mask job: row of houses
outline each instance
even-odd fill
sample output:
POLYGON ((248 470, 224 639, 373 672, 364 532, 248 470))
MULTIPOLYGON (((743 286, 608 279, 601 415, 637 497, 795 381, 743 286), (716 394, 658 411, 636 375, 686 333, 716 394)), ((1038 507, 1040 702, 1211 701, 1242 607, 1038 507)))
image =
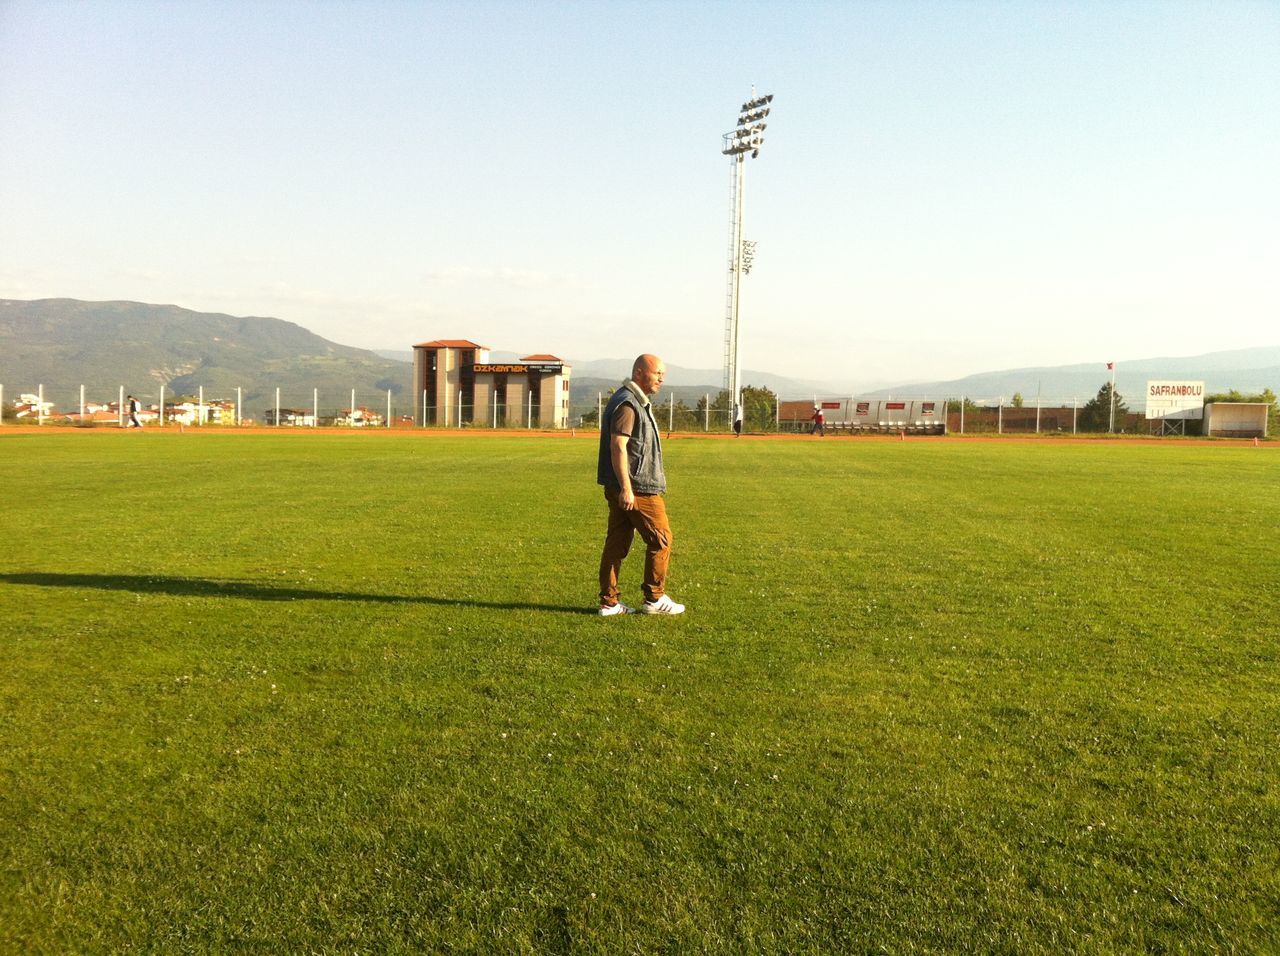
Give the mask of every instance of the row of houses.
MULTIPOLYGON (((88 401, 79 411, 59 413, 53 401, 43 400, 36 393, 22 393, 15 402, 11 413, 15 419, 26 421, 54 420, 75 424, 118 424, 128 418, 128 402, 124 406, 123 412, 118 401, 104 402, 88 401)), ((234 401, 208 401, 201 403, 187 401, 164 404, 163 421, 190 425, 199 424, 232 424, 236 421, 234 401)), ((159 422, 162 414, 159 404, 140 405, 137 416, 142 425, 159 422)))
MULTIPOLYGON (((77 425, 117 425, 128 420, 128 402, 123 413, 119 402, 85 402, 82 411, 58 412, 55 402, 43 400, 37 393, 22 393, 8 414, 18 421, 53 421, 77 425)), ((235 403, 229 400, 209 400, 202 402, 183 401, 164 404, 163 412, 158 404, 140 405, 136 416, 142 426, 166 423, 186 425, 222 425, 251 424, 252 420, 238 416, 235 403)), ((358 406, 354 409, 344 408, 334 415, 317 417, 313 410, 283 408, 279 409, 279 425, 289 427, 313 427, 317 425, 347 427, 383 427, 387 421, 385 413, 365 406, 358 406)), ((266 409, 262 419, 269 425, 276 425, 276 409, 266 409)), ((412 420, 405 415, 398 424, 412 424, 412 420)))

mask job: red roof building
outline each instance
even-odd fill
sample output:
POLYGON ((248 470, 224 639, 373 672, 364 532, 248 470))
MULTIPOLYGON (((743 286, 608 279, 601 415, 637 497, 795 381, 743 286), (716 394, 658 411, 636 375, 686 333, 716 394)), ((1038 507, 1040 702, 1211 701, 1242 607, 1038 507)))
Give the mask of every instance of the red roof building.
POLYGON ((569 381, 572 368, 556 356, 543 353, 529 355, 513 363, 491 363, 488 348, 466 339, 442 339, 419 343, 413 347, 413 397, 416 422, 451 427, 463 426, 567 428, 569 419, 569 381))
POLYGON ((488 347, 463 339, 441 339, 417 344, 413 348, 438 349, 458 349, 462 350, 471 349, 482 351, 487 351, 488 347))

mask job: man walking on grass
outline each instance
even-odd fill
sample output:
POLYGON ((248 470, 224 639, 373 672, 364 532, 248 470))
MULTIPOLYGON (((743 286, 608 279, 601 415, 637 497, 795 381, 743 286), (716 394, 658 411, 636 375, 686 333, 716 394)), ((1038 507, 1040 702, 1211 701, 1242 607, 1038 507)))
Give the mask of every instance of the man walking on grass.
POLYGON ((665 592, 672 536, 662 495, 667 491, 659 432, 649 398, 660 390, 665 376, 665 364, 655 355, 645 354, 636 358, 631 376, 612 396, 602 415, 597 480, 603 487, 608 509, 607 532, 600 563, 600 616, 636 613, 673 615, 683 613, 686 607, 673 601, 665 592), (646 545, 643 587, 644 603, 634 610, 618 600, 618 576, 637 531, 646 545))

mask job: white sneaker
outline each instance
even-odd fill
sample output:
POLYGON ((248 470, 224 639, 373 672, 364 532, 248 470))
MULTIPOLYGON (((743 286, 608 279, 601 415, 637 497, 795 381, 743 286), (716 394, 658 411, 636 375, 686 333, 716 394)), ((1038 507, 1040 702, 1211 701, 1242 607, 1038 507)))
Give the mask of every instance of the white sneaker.
POLYGON ((639 610, 645 614, 677 615, 685 612, 685 606, 673 601, 669 596, 665 594, 655 601, 645 601, 639 610))
POLYGON ((635 613, 634 609, 620 602, 611 606, 601 605, 597 613, 601 616, 626 615, 635 613))

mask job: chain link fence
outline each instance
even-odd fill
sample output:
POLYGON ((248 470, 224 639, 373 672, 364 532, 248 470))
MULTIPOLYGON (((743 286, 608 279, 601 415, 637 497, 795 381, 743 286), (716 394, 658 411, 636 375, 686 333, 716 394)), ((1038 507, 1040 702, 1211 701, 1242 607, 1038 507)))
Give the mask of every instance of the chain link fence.
MULTIPOLYGON (((132 392, 124 385, 106 389, 75 385, 41 383, 34 386, 0 384, 0 425, 27 424, 81 427, 130 427, 130 396, 138 400, 137 421, 143 427, 243 427, 540 430, 556 429, 558 424, 537 405, 517 406, 457 404, 449 408, 417 405, 395 389, 378 392, 354 390, 322 395, 318 389, 281 389, 248 393, 241 388, 173 395, 162 388, 132 392)), ((892 433, 1010 435, 1039 434, 1061 435, 1112 431, 1118 434, 1199 434, 1199 422, 1148 420, 1144 412, 1121 406, 1111 423, 1106 409, 1080 399, 1020 401, 1003 399, 942 398, 864 399, 855 398, 783 400, 764 389, 744 389, 740 431, 751 434, 809 434, 816 406, 824 408, 826 434, 892 433)), ((703 394, 693 405, 671 393, 658 397, 653 409, 659 428, 672 433, 733 433, 735 421, 726 392, 703 394)), ((593 407, 577 404, 559 428, 595 430, 609 395, 599 392, 593 407)), ((1271 403, 1272 436, 1279 411, 1269 390, 1260 393, 1271 403)))
MULTIPOLYGON (((781 402, 780 429, 785 432, 810 432, 814 413, 821 406, 825 416, 825 431, 829 434, 958 434, 981 435, 1062 435, 1109 433, 1128 435, 1195 436, 1202 434, 1199 406, 1178 414, 1148 418, 1145 405, 1135 410, 1120 398, 1113 413, 1104 395, 1090 400, 1038 398, 1029 402, 1018 399, 927 398, 909 397, 894 399, 822 399, 781 402)), ((1232 392, 1224 396, 1208 395, 1209 401, 1257 403, 1267 406, 1267 434, 1280 434, 1280 408, 1270 390, 1261 389, 1256 396, 1232 392)))
POLYGON ((0 383, 0 425, 27 424, 80 427, 129 427, 134 416, 142 427, 252 427, 545 430, 576 427, 583 416, 556 419, 555 412, 531 402, 525 406, 463 403, 437 407, 414 401, 407 391, 395 389, 377 391, 353 389, 336 394, 315 389, 280 389, 250 392, 242 388, 221 389, 202 388, 193 394, 172 392, 162 388, 132 391, 124 385, 108 388, 42 383, 30 386, 0 383), (137 399, 137 413, 131 411, 131 399, 137 399))

